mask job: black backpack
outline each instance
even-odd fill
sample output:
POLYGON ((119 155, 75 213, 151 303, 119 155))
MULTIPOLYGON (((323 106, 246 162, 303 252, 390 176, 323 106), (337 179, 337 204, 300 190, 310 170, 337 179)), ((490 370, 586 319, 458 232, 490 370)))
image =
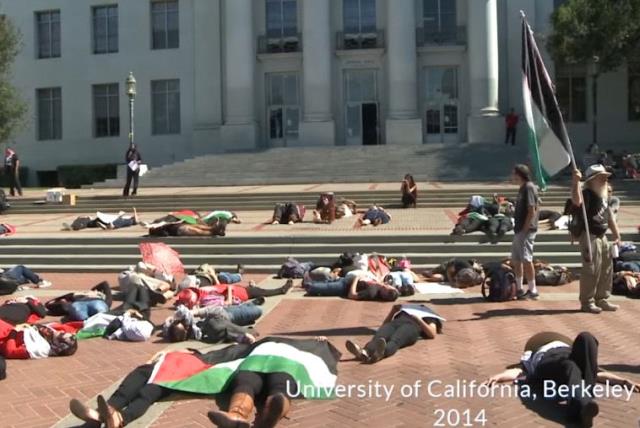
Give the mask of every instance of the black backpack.
POLYGON ((481 290, 483 296, 487 301, 496 302, 501 302, 514 300, 516 297, 516 290, 517 290, 514 272, 503 268, 498 268, 496 269, 491 269, 490 274, 483 281, 481 290))
POLYGON ((8 295, 12 294, 17 291, 20 284, 14 279, 6 276, 0 275, 0 295, 8 295))

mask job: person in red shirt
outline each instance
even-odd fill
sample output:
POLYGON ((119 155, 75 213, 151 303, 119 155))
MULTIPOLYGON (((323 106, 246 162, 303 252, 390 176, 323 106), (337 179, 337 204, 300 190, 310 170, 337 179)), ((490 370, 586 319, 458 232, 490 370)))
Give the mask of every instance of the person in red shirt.
POLYGON ((506 127, 506 133, 505 144, 509 144, 509 141, 511 141, 511 145, 514 146, 516 139, 516 133, 517 127, 519 120, 519 116, 515 112, 513 108, 509 112, 505 119, 506 127))

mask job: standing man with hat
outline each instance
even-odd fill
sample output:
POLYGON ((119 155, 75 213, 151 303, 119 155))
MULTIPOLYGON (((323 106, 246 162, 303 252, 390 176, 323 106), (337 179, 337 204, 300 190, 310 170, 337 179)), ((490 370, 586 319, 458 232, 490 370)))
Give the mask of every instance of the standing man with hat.
POLYGON ((16 196, 16 192, 20 196, 22 196, 22 189, 19 177, 19 170, 20 162, 18 157, 15 151, 9 148, 5 149, 5 172, 8 176, 9 179, 10 193, 11 196, 16 196))
POLYGON ((609 227, 612 233, 613 245, 617 247, 620 240, 620 235, 616 221, 609 205, 608 178, 611 174, 607 172, 603 165, 596 164, 589 167, 585 172, 584 189, 582 189, 581 182, 582 174, 576 168, 573 172, 573 177, 571 198, 575 207, 581 207, 583 203, 586 210, 589 234, 587 237, 586 228, 582 227, 582 232, 579 239, 582 258, 582 268, 580 278, 580 299, 582 311, 597 314, 603 311, 616 311, 618 306, 607 301, 611 294, 613 275, 613 262, 612 247, 605 236, 609 227), (591 259, 589 255, 589 241, 591 246, 591 259))

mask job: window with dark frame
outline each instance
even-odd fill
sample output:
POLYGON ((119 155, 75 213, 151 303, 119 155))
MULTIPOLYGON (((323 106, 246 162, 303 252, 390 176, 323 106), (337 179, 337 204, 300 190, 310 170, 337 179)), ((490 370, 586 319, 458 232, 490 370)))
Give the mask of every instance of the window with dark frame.
POLYGON ((111 83, 109 84, 103 84, 93 85, 93 105, 94 127, 94 138, 120 136, 120 130, 119 95, 119 83, 111 83))
POLYGON ((37 114, 37 118, 38 128, 37 132, 38 140, 58 140, 62 138, 62 112, 61 87, 54 88, 40 88, 36 90, 37 114))
POLYGON ((174 49, 179 48, 179 0, 151 0, 152 50, 164 49, 174 49))
POLYGON ((56 58, 61 56, 61 33, 60 10, 52 10, 50 11, 42 11, 36 12, 37 51, 37 58, 41 59, 52 58, 56 58))
POLYGON ((428 41, 434 41, 439 43, 456 41, 458 35, 457 22, 457 13, 456 0, 423 0, 423 26, 425 37, 428 41))
POLYGON ((158 80, 151 82, 151 89, 152 95, 151 99, 152 105, 152 135, 179 134, 181 130, 180 97, 180 81, 176 79, 158 80))
POLYGON ((560 75, 556 80, 556 93, 558 101, 564 120, 568 122, 578 123, 587 121, 587 81, 586 76, 572 75, 560 75))
POLYGON ((96 6, 92 8, 93 20, 93 54, 99 54, 118 53, 118 5, 106 5, 104 6, 96 6))
POLYGON ((343 0, 343 29, 346 34, 351 34, 374 33, 377 31, 376 15, 376 0, 343 0))
POLYGON ((640 121, 640 59, 639 61, 628 63, 628 106, 629 104, 628 113, 629 121, 640 121))

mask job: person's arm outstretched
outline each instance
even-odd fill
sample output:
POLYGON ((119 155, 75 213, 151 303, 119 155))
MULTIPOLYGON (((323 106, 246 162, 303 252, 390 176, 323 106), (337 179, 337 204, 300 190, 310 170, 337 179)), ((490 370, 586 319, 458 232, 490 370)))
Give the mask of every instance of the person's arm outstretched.
POLYGON ((606 371, 602 371, 597 373, 597 382, 602 383, 608 383, 612 385, 621 385, 627 387, 633 388, 633 392, 640 393, 640 384, 630 381, 630 380, 606 371))
POLYGON ((383 324, 384 324, 392 320, 393 316, 400 310, 402 305, 400 304, 396 304, 392 306, 389 312, 386 317, 382 323, 383 324))
POLYGON ((484 385, 490 386, 501 383, 513 382, 515 381, 524 375, 522 369, 518 368, 514 368, 512 369, 508 369, 500 373, 490 377, 483 382, 484 385))

